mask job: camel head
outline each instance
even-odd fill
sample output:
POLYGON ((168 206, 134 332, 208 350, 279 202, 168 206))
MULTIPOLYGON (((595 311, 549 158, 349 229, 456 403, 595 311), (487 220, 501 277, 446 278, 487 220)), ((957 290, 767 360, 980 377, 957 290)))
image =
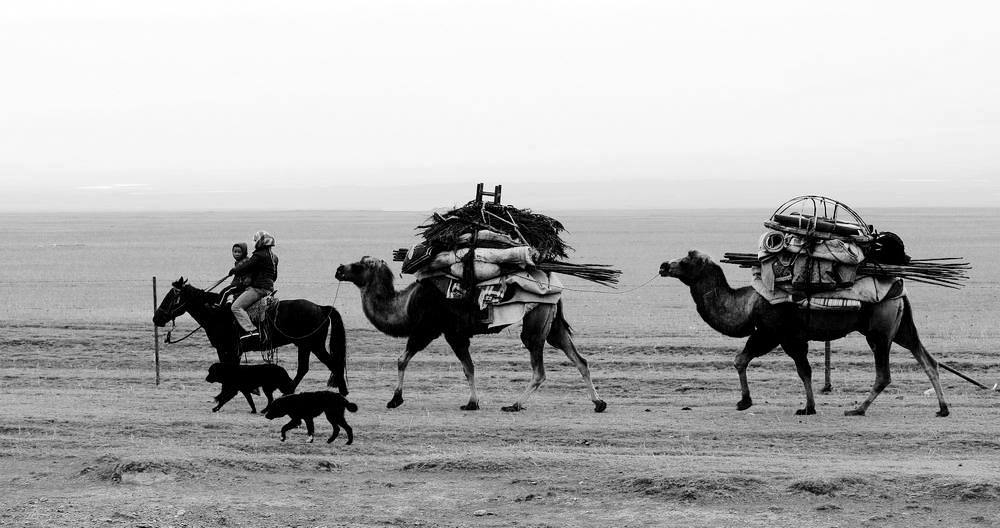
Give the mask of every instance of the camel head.
POLYGON ((351 282, 360 288, 371 284, 380 279, 384 280, 387 276, 391 285, 392 280, 392 273, 385 261, 368 256, 363 256, 357 263, 339 265, 335 273, 335 278, 340 281, 347 281, 351 282))
POLYGON ((710 256, 697 250, 692 250, 684 257, 672 260, 661 264, 659 272, 661 276, 678 278, 683 284, 690 285, 698 280, 709 266, 714 264, 710 256))

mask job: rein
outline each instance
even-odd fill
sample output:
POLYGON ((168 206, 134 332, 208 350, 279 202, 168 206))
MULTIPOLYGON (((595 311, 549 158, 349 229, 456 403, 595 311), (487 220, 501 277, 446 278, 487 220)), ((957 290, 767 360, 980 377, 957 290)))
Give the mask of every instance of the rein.
POLYGON ((176 340, 171 340, 171 335, 175 328, 175 324, 173 320, 172 322, 173 327, 168 331, 164 340, 164 344, 173 344, 178 343, 192 336, 196 332, 203 327, 200 325, 186 335, 176 340))

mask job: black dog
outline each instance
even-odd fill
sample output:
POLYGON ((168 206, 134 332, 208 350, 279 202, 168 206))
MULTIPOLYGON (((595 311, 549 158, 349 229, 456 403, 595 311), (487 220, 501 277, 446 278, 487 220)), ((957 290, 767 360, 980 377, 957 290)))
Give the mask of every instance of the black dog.
POLYGON ((274 400, 265 415, 268 420, 287 415, 292 419, 281 429, 281 442, 286 441, 286 432, 299 426, 304 419, 306 424, 308 436, 308 442, 313 442, 314 428, 313 418, 325 413, 327 419, 333 427, 333 432, 326 443, 331 443, 338 435, 342 426, 346 432, 348 439, 346 445, 353 444, 353 433, 352 429, 345 420, 345 409, 351 412, 356 412, 358 408, 356 404, 350 402, 340 394, 328 391, 318 391, 287 395, 274 400))
POLYGON ((286 370, 278 365, 270 364, 248 365, 215 363, 210 368, 205 381, 222 384, 221 392, 215 398, 217 404, 212 410, 217 412, 231 399, 238 393, 243 393, 249 403, 252 413, 257 413, 251 393, 259 394, 258 389, 262 389, 267 399, 267 406, 261 411, 266 413, 273 401, 273 392, 277 389, 283 394, 288 394, 294 392, 294 385, 286 370))

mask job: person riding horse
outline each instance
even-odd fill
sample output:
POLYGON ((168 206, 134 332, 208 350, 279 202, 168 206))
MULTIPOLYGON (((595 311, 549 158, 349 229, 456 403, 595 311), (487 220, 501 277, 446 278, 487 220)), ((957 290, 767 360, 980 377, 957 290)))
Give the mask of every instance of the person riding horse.
MULTIPOLYGON (((220 292, 220 300, 217 306, 221 306, 226 304, 230 304, 243 292, 250 282, 250 277, 245 273, 238 273, 233 276, 233 281, 220 292)), ((233 243, 232 250, 232 255, 234 259, 234 266, 238 265, 249 258, 248 251, 248 245, 244 242, 233 243)))
POLYGON ((275 244, 274 237, 264 231, 257 231, 253 237, 255 250, 249 258, 237 264, 229 273, 235 275, 245 275, 249 277, 249 284, 244 292, 232 303, 231 310, 235 318, 245 333, 241 337, 241 342, 259 338, 259 333, 245 309, 273 291, 277 275, 278 258, 274 253, 272 248, 275 244))

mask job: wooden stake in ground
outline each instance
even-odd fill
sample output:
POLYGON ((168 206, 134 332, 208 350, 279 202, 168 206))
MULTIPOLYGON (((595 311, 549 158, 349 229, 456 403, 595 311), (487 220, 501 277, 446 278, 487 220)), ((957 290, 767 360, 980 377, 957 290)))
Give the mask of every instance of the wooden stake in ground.
MULTIPOLYGON (((160 369, 159 346, 158 328, 154 323, 154 351, 155 373, 155 384, 160 385, 160 369)), ((153 308, 155 313, 158 306, 157 291, 157 283, 156 278, 154 275, 152 279, 153 283, 153 308)))
POLYGON ((830 341, 825 341, 825 382, 823 387, 821 390, 822 393, 828 393, 832 391, 831 376, 831 345, 830 341))

